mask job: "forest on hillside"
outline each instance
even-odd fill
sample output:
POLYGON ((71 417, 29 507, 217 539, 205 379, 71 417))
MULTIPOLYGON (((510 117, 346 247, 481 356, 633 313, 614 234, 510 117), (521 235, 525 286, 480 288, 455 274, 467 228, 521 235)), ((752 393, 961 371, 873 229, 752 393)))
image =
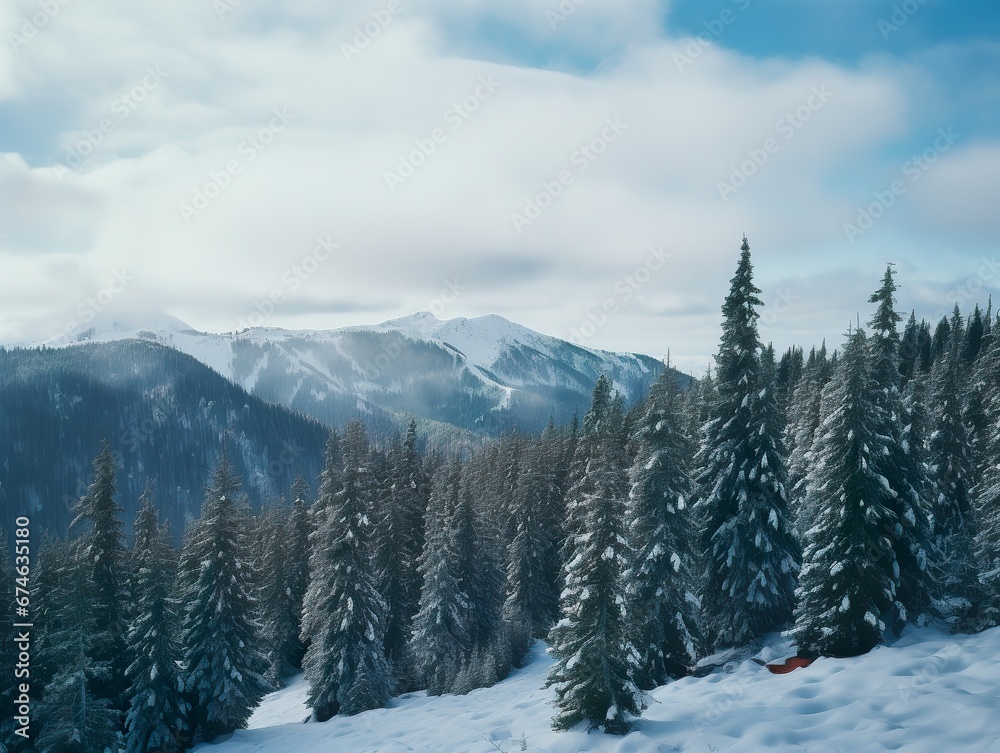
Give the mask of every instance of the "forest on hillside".
MULTIPOLYGON (((113 445, 95 446, 93 481, 74 507, 66 535, 45 537, 32 567, 34 740, 14 749, 58 753, 177 751, 243 727, 263 695, 302 670, 315 721, 377 708, 402 692, 463 693, 498 682, 523 661, 534 638, 547 640, 555 660, 547 681, 556 691, 555 729, 578 726, 623 735, 646 705, 646 691, 690 673, 699 659, 720 649, 746 646, 769 632, 787 630, 804 658, 865 654, 908 624, 935 624, 968 633, 1000 624, 1000 319, 989 304, 930 323, 898 312, 896 270, 890 265, 868 301, 869 319, 850 328, 836 350, 825 343, 778 353, 759 336, 761 292, 754 283, 749 243, 744 239, 723 312, 715 369, 692 383, 666 368, 645 399, 629 408, 608 377, 598 379, 586 414, 566 425, 549 424, 539 435, 509 433, 475 448, 422 447, 416 423, 388 441, 374 441, 360 420, 328 434, 322 471, 312 480, 300 473, 287 497, 253 509, 238 469, 223 450, 215 459, 198 518, 185 528, 179 550, 162 512, 172 506, 170 486, 147 484, 132 533, 125 531, 113 445)), ((12 653, 2 654, 0 700, 10 708, 16 697, 12 653)), ((0 739, 17 741, 14 718, 5 718, 0 739)))

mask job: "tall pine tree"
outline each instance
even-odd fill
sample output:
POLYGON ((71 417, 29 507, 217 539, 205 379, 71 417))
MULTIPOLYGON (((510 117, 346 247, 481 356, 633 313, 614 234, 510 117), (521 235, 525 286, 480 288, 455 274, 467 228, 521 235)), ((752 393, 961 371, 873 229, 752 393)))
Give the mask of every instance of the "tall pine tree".
POLYGON ((399 670, 405 662, 406 648, 409 638, 413 620, 419 606, 421 580, 417 567, 423 547, 424 521, 427 506, 428 486, 417 445, 416 422, 411 419, 404 440, 393 445, 387 455, 391 485, 386 507, 382 512, 375 540, 375 564, 378 586, 387 603, 388 611, 385 639, 386 654, 399 670))
POLYGON ((417 681, 431 695, 440 695, 451 688, 472 645, 471 608, 461 587, 461 575, 457 570, 458 557, 453 520, 461 495, 462 469, 459 461, 455 459, 440 469, 434 481, 426 517, 424 548, 419 564, 419 571, 423 578, 418 612, 414 619, 409 653, 417 681))
POLYGON ((635 628, 632 634, 641 658, 635 680, 642 689, 650 689, 684 673, 697 659, 699 639, 696 602, 693 596, 695 555, 693 550, 694 528, 689 509, 691 486, 688 462, 690 451, 680 406, 681 397, 675 372, 668 367, 661 374, 646 400, 644 414, 634 438, 637 453, 630 472, 631 489, 627 508, 628 536, 632 551, 632 563, 627 574, 630 616, 635 628))
POLYGON ((821 393, 829 379, 831 370, 824 341, 819 351, 813 349, 804 368, 802 377, 796 386, 789 406, 785 434, 785 442, 789 451, 788 472, 789 504, 798 519, 802 499, 805 495, 805 486, 807 482, 808 457, 819 421, 821 393))
POLYGON ((131 559, 132 590, 135 601, 134 616, 128 632, 129 655, 134 658, 126 671, 132 685, 129 690, 130 708, 126 716, 126 753, 179 750, 178 741, 188 739, 187 715, 189 708, 184 696, 185 684, 177 665, 181 650, 176 642, 177 615, 171 594, 177 567, 176 558, 166 526, 159 522, 154 504, 152 487, 148 483, 141 499, 141 508, 135 523, 135 536, 131 559))
POLYGON ((893 494, 890 506, 896 516, 885 532, 893 538, 895 557, 900 569, 899 600, 903 607, 898 616, 903 620, 914 619, 929 607, 931 592, 931 578, 928 566, 930 530, 927 515, 929 504, 925 497, 928 481, 927 469, 919 462, 918 454, 907 440, 907 424, 900 391, 899 354, 900 338, 897 326, 902 317, 895 310, 897 286, 894 277, 895 273, 891 263, 887 268, 880 287, 869 300, 878 305, 869 326, 872 332, 867 344, 871 354, 871 372, 877 389, 879 416, 882 423, 878 431, 880 450, 873 456, 874 470, 886 479, 893 494))
POLYGON ((260 629, 261 649, 267 663, 265 678, 273 687, 283 687, 283 679, 293 674, 302 651, 299 635, 301 627, 301 603, 297 605, 293 597, 291 578, 300 553, 293 548, 290 509, 282 505, 263 510, 259 518, 260 551, 257 570, 260 629))
POLYGON ((288 545, 286 550, 288 559, 286 568, 289 597, 290 602, 289 607, 293 622, 292 630, 298 641, 290 657, 291 665, 295 670, 301 668, 306 647, 300 639, 302 614, 305 595, 308 588, 310 549, 310 538, 313 528, 309 510, 311 493, 309 486, 300 472, 294 481, 290 491, 291 509, 287 527, 288 545))
POLYGON ((632 726, 628 716, 640 714, 645 701, 633 679, 639 656, 631 641, 625 610, 625 589, 623 575, 631 558, 623 522, 628 491, 627 459, 621 439, 623 419, 618 401, 612 396, 610 383, 603 374, 595 386, 591 408, 585 417, 574 481, 568 495, 575 520, 567 542, 569 555, 565 567, 565 589, 562 595, 562 617, 550 634, 551 652, 555 659, 546 684, 555 687, 557 712, 553 720, 554 729, 567 729, 585 721, 589 729, 600 728, 611 734, 625 734, 632 726))
POLYGON ((811 527, 806 532, 795 625, 791 633, 801 652, 829 656, 851 656, 865 653, 878 644, 885 626, 882 617, 896 607, 896 564, 891 537, 885 532, 893 526, 892 493, 875 469, 882 426, 879 389, 869 369, 865 335, 860 328, 851 333, 836 373, 823 392, 822 415, 809 467, 811 478, 805 504, 809 511, 811 527))
POLYGON ((391 671, 384 652, 385 604, 376 588, 371 566, 370 537, 370 504, 374 486, 370 465, 370 443, 363 424, 353 420, 346 429, 341 444, 342 473, 340 486, 330 500, 320 499, 323 515, 316 533, 309 587, 306 597, 303 633, 310 643, 303 664, 310 687, 308 702, 318 720, 323 721, 338 713, 350 715, 387 705, 392 687, 391 671))
POLYGON ((100 597, 91 573, 91 555, 85 542, 78 541, 69 546, 59 545, 50 551, 48 566, 59 572, 46 596, 45 609, 48 615, 58 615, 55 624, 46 626, 46 660, 56 669, 44 688, 44 696, 38 708, 38 719, 42 724, 34 743, 37 753, 105 753, 119 750, 121 743, 121 713, 107 697, 97 694, 94 688, 107 688, 114 679, 110 660, 99 659, 107 633, 99 629, 99 618, 94 605, 100 597))
POLYGON ((969 434, 963 417, 961 396, 966 390, 963 370, 965 341, 959 336, 956 328, 950 349, 935 366, 933 381, 934 427, 929 439, 929 449, 932 492, 933 539, 938 592, 942 600, 941 607, 947 615, 956 617, 964 628, 976 622, 974 614, 982 598, 973 548, 973 501, 972 494, 974 462, 969 434))
POLYGON ((250 543, 246 531, 249 515, 239 497, 241 484, 224 454, 218 464, 206 494, 201 517, 190 529, 180 558, 183 608, 182 627, 187 686, 192 702, 192 728, 205 740, 242 728, 265 693, 271 689, 263 676, 267 665, 257 645, 256 603, 251 591, 250 543))
POLYGON ((1000 324, 994 323, 984 340, 974 373, 974 379, 985 398, 984 406, 985 422, 989 428, 981 439, 982 451, 979 466, 978 481, 974 491, 979 529, 976 536, 976 553, 987 598, 982 606, 984 622, 993 625, 1000 624, 1000 324))
POLYGON ((97 697, 107 699, 116 709, 123 710, 126 706, 125 695, 128 683, 124 673, 128 663, 125 638, 124 599, 126 547, 122 515, 124 511, 115 500, 116 490, 114 460, 110 445, 105 439, 94 462, 94 480, 75 508, 71 529, 80 531, 78 551, 93 586, 94 633, 90 642, 94 661, 99 665, 107 664, 109 671, 107 675, 94 676, 92 690, 97 697))
POLYGON ((536 452, 525 458, 521 479, 515 494, 511 514, 514 533, 507 553, 506 596, 504 612, 507 621, 524 624, 534 637, 544 637, 558 617, 558 582, 555 577, 553 560, 558 558, 557 548, 561 538, 558 528, 560 522, 558 491, 556 484, 555 429, 550 422, 537 446, 536 452))
POLYGON ((723 308, 723 332, 717 360, 716 395, 700 452, 699 499, 706 525, 701 541, 708 560, 708 576, 703 602, 708 636, 718 645, 741 645, 790 621, 800 553, 789 518, 785 488, 786 474, 782 442, 775 416, 773 388, 762 376, 757 324, 760 290, 754 285, 749 245, 744 236, 740 261, 723 308))

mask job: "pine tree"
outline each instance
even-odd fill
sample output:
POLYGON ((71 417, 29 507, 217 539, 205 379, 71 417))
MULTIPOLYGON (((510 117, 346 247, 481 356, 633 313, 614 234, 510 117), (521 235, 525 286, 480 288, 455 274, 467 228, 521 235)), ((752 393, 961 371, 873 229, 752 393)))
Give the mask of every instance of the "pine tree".
POLYGON ((947 316, 943 316, 936 325, 932 339, 931 346, 931 354, 932 362, 935 362, 941 358, 947 350, 951 337, 951 326, 947 316))
POLYGON ((933 338, 931 334, 929 322, 921 321, 918 331, 917 339, 918 365, 920 372, 927 374, 931 367, 933 360, 933 338))
POLYGON ((126 738, 126 753, 178 750, 180 740, 188 739, 187 715, 190 709, 184 697, 184 683, 177 666, 180 650, 175 641, 177 614, 170 593, 176 572, 176 559, 166 527, 158 522, 151 485, 148 484, 141 498, 141 508, 135 523, 135 536, 131 559, 131 569, 134 574, 132 588, 136 602, 133 619, 128 632, 128 651, 133 660, 128 668, 130 708, 125 718, 126 738))
POLYGON ((965 338, 962 344, 962 359, 966 365, 971 365, 976 359, 980 351, 985 333, 985 328, 981 312, 977 303, 974 309, 965 332, 965 338))
POLYGON ((624 605, 626 596, 623 575, 631 558, 623 523, 628 486, 625 451, 621 441, 622 416, 616 415, 620 404, 612 397, 610 382, 602 375, 595 386, 592 404, 585 418, 575 469, 577 475, 568 495, 576 523, 567 543, 572 553, 565 566, 565 589, 562 596, 562 617, 550 633, 551 651, 556 660, 548 675, 547 686, 555 686, 557 713, 553 720, 554 729, 567 729, 586 721, 588 729, 600 728, 611 734, 624 734, 630 729, 629 715, 639 715, 645 702, 632 677, 638 663, 638 654, 631 643, 624 605))
POLYGON ((914 376, 917 372, 919 357, 919 338, 920 328, 916 320, 915 311, 912 311, 904 329, 899 348, 899 371, 902 385, 905 386, 914 376))
POLYGON ((286 568, 289 597, 289 611, 292 618, 292 629, 297 644, 290 654, 290 663, 293 669, 301 669, 306 646, 300 640, 304 599, 308 587, 309 565, 311 550, 309 541, 313 529, 309 506, 311 494, 309 486, 300 472, 294 481, 290 491, 291 509, 287 527, 288 545, 286 549, 287 563, 286 568))
POLYGON ((498 458, 500 474, 495 489, 497 499, 495 506, 499 513, 503 522, 503 542, 505 547, 509 546, 514 536, 516 526, 513 515, 518 487, 522 481, 522 462, 523 440, 517 433, 512 433, 501 437, 498 447, 498 458))
POLYGON ((798 519, 807 481, 808 457, 819 422, 821 391, 830 378, 831 371, 825 341, 820 349, 811 351, 801 379, 795 389, 789 408, 785 432, 785 443, 789 450, 788 469, 788 487, 790 491, 790 507, 798 519))
POLYGON ((801 347, 793 346, 783 353, 777 368, 775 379, 775 394, 780 416, 787 417, 793 392, 801 378, 805 365, 804 351, 801 347))
MULTIPOLYGON (((975 549, 985 595, 981 610, 981 621, 987 625, 1000 625, 1000 315, 997 320, 992 321, 985 336, 973 372, 974 387, 983 395, 983 423, 987 427, 977 439, 979 455, 976 486, 973 491, 978 527, 975 538, 975 549)), ((988 313, 986 321, 992 320, 988 313)))
POLYGON ((106 698, 115 709, 123 710, 126 705, 125 694, 128 684, 125 672, 128 663, 125 640, 124 606, 123 602, 126 554, 124 524, 121 516, 124 511, 114 499, 116 492, 114 460, 110 445, 105 439, 94 462, 94 480, 75 508, 71 529, 80 531, 79 551, 87 569, 87 577, 93 581, 94 634, 89 643, 95 663, 109 666, 109 675, 94 675, 92 691, 98 698, 106 698))
POLYGON ((329 500, 319 499, 323 515, 316 533, 310 569, 310 584, 306 595, 303 634, 310 642, 303 664, 310 687, 308 702, 318 720, 323 721, 338 713, 349 715, 385 706, 389 699, 392 683, 390 668, 384 652, 385 604, 375 586, 369 541, 371 522, 369 516, 374 483, 369 465, 371 458, 369 436, 360 422, 352 421, 347 427, 341 443, 342 472, 340 486, 329 500))
POLYGON ((201 517, 190 529, 181 556, 181 574, 183 606, 182 628, 187 686, 192 702, 192 728, 205 740, 242 728, 265 693, 271 689, 263 676, 267 664, 257 646, 256 604, 248 580, 251 568, 249 542, 245 530, 249 513, 238 498, 241 484, 232 469, 227 457, 223 454, 213 475, 211 486, 207 489, 201 517))
POLYGON ((544 637, 558 617, 558 582, 555 577, 553 561, 558 559, 557 549, 561 538, 557 527, 561 524, 557 497, 558 491, 556 485, 555 430, 551 420, 537 446, 536 451, 526 458, 511 513, 515 533, 507 552, 505 617, 509 622, 526 624, 534 637, 544 637))
POLYGON ((562 429, 556 429, 552 417, 540 438, 542 461, 549 457, 553 465, 553 494, 549 502, 546 518, 543 522, 550 543, 547 554, 546 581, 551 587, 551 617, 553 624, 558 617, 559 608, 558 599, 563 587, 561 553, 565 539, 566 496, 570 482, 570 473, 578 435, 578 423, 574 417, 574 422, 562 429))
POLYGON ((985 338, 974 371, 973 379, 985 398, 983 408, 988 431, 981 438, 981 452, 977 486, 973 489, 978 525, 975 541, 975 550, 986 595, 981 611, 983 621, 990 625, 1000 624, 1000 323, 994 322, 985 338))
POLYGON ((977 568, 973 551, 973 461, 971 443, 961 409, 961 394, 965 391, 963 342, 956 332, 949 350, 935 367, 933 401, 935 409, 934 428, 929 440, 929 449, 933 494, 933 539, 939 594, 946 604, 942 606, 947 614, 954 614, 962 624, 973 618, 973 613, 981 600, 977 568))
POLYGON ((289 509, 283 505, 262 511, 259 522, 261 539, 259 543, 261 548, 257 576, 259 580, 258 599, 260 606, 260 645, 267 664, 265 678, 270 685, 277 688, 283 686, 283 679, 295 673, 295 664, 302 651, 302 645, 299 639, 301 606, 294 603, 290 577, 299 553, 292 548, 289 509))
POLYGON ((723 308, 723 332, 717 361, 716 397, 700 454, 699 503, 707 524, 701 541, 710 563, 703 602, 707 632, 717 645, 741 645, 768 631, 779 627, 791 619, 796 576, 800 554, 787 510, 785 458, 771 385, 762 376, 756 307, 762 305, 753 278, 749 244, 744 237, 739 264, 723 308))
POLYGON ((33 684, 38 683, 37 687, 44 688, 59 669, 57 658, 60 648, 56 642, 62 622, 60 596, 65 592, 66 586, 64 582, 68 575, 71 560, 68 545, 47 532, 43 536, 38 548, 37 562, 33 570, 32 617, 36 627, 33 644, 31 675, 33 684))
POLYGON ((320 485, 315 503, 310 510, 312 517, 312 531, 318 529, 325 507, 333 498, 340 487, 342 469, 340 438, 335 428, 332 428, 325 444, 325 456, 324 470, 321 474, 320 485))
POLYGON ((871 353, 871 372, 876 386, 882 423, 877 433, 881 450, 874 455, 875 471, 886 479, 894 495, 889 507, 896 515, 887 532, 894 540, 895 557, 900 569, 899 600, 903 607, 898 616, 903 621, 917 617, 927 609, 930 603, 931 581, 928 567, 929 527, 927 516, 929 505, 924 493, 929 481, 926 470, 906 438, 905 414, 902 406, 898 365, 900 340, 897 325, 902 318, 895 310, 895 293, 897 289, 893 267, 888 265, 880 287, 869 299, 878 306, 869 325, 873 331, 867 343, 871 353))
POLYGON ((879 387, 868 369, 865 332, 858 328, 851 333, 836 374, 823 392, 822 417, 809 468, 814 481, 809 484, 806 503, 813 523, 806 533, 795 625, 791 634, 802 652, 830 656, 851 656, 865 653, 878 644, 885 626, 881 617, 895 607, 896 563, 891 539, 885 534, 895 523, 895 513, 889 506, 893 496, 875 469, 881 428, 879 387))
POLYGON ((121 712, 116 709, 109 698, 95 694, 94 688, 108 687, 114 675, 109 661, 99 660, 100 650, 96 643, 107 635, 98 629, 98 617, 94 605, 100 597, 99 590, 91 575, 91 553, 86 548, 91 545, 80 541, 53 551, 49 566, 59 570, 53 590, 48 593, 46 607, 50 614, 58 614, 58 623, 47 627, 47 661, 57 669, 44 687, 44 696, 37 712, 41 727, 35 740, 36 753, 103 753, 120 750, 121 742, 121 712))
POLYGON ((421 458, 417 450, 416 421, 411 419, 403 442, 394 444, 387 457, 391 484, 390 494, 377 531, 375 543, 375 565, 379 590, 387 602, 388 612, 385 639, 385 647, 388 658, 399 668, 404 662, 413 620, 419 606, 421 578, 417 568, 423 547, 424 519, 427 505, 428 489, 421 458))
POLYGON ((504 577, 503 562, 500 556, 500 535, 490 516, 477 508, 471 473, 463 475, 458 503, 452 519, 452 527, 455 549, 455 571, 459 576, 459 587, 469 608, 468 619, 470 650, 487 647, 492 641, 501 619, 504 593, 504 577))
POLYGON ((662 372, 646 400, 643 418, 634 438, 637 454, 630 473, 631 487, 627 510, 627 530, 633 557, 627 576, 629 611, 634 628, 632 633, 641 658, 635 680, 640 688, 650 689, 684 673, 697 659, 699 639, 695 601, 691 591, 694 579, 693 524, 688 506, 691 494, 688 438, 684 431, 676 373, 668 368, 662 372))
POLYGON ((458 460, 454 460, 440 470, 434 481, 426 518, 425 542, 418 569, 423 579, 418 612, 414 619, 409 652, 417 681, 431 695, 440 695, 450 689, 471 646, 470 607, 461 589, 461 574, 456 572, 457 556, 453 525, 454 513, 460 502, 462 469, 458 460))
POLYGON ((973 369, 968 383, 966 396, 962 406, 962 419, 968 431, 968 439, 972 465, 971 470, 972 486, 979 486, 988 459, 987 452, 991 427, 988 413, 989 397, 984 390, 984 383, 978 378, 978 369, 973 369))

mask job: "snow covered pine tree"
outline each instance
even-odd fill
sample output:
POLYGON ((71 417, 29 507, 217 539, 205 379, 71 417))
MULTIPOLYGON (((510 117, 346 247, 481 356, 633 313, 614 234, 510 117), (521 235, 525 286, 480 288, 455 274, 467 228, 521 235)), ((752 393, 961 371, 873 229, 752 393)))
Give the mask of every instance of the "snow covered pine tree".
POLYGON ((83 531, 78 540, 78 553, 86 567, 87 577, 92 580, 94 632, 90 643, 95 662, 108 665, 108 676, 94 677, 92 689, 96 696, 107 699, 116 709, 124 710, 127 705, 125 697, 128 683, 124 673, 128 663, 125 647, 124 600, 124 571, 126 554, 124 524, 121 516, 124 511, 114 499, 116 492, 114 459, 110 444, 105 439, 94 462, 94 481, 74 509, 75 517, 69 528, 83 531))
POLYGON ((576 524, 567 543, 568 560, 564 569, 566 586, 562 596, 562 617, 550 633, 551 653, 556 659, 548 677, 547 686, 555 686, 557 713, 553 720, 554 729, 568 729, 585 720, 589 729, 601 728, 611 734, 626 734, 631 726, 628 715, 638 715, 644 707, 644 697, 632 679, 640 657, 631 641, 625 611, 625 588, 622 576, 631 558, 624 528, 625 501, 628 494, 627 457, 622 441, 621 403, 612 397, 610 381, 602 374, 595 386, 591 408, 586 415, 574 468, 575 479, 568 493, 576 524))
MULTIPOLYGON (((386 705, 393 685, 389 664, 384 654, 385 602, 375 588, 369 545, 371 500, 374 484, 369 465, 370 443, 364 425, 353 420, 345 430, 340 449, 342 466, 340 486, 329 500, 320 498, 322 517, 315 535, 309 588, 306 595, 303 634, 310 642, 303 664, 310 689, 308 701, 318 721, 323 721, 338 713, 350 715, 386 705)), ((329 493, 329 487, 324 484, 323 493, 329 493)))
MULTIPOLYGON (((878 444, 884 449, 871 455, 875 471, 885 478, 894 494, 888 504, 895 514, 887 530, 894 542, 895 558, 900 570, 898 600, 902 606, 893 627, 898 633, 905 621, 914 619, 929 607, 932 588, 931 574, 928 566, 930 529, 928 518, 929 504, 924 495, 929 483, 928 472, 907 440, 907 429, 900 391, 899 355, 900 341, 897 325, 902 318, 895 310, 895 293, 897 288, 891 263, 887 268, 880 287, 868 301, 879 304, 869 324, 871 335, 868 341, 871 374, 876 386, 880 421, 878 444)), ((947 344, 942 342, 942 354, 947 344)))
POLYGON ((890 506, 893 494, 877 471, 873 457, 880 445, 878 433, 883 425, 877 385, 870 372, 865 334, 859 327, 851 333, 835 376, 823 391, 821 417, 808 471, 811 477, 804 503, 812 523, 806 532, 803 563, 797 595, 796 622, 791 634, 803 653, 830 656, 855 656, 866 652, 878 644, 885 626, 881 616, 896 606, 897 565, 889 531, 896 516, 890 506))
POLYGON ((182 551, 180 572, 183 606, 182 628, 187 687, 192 699, 192 729, 206 741, 245 726, 252 711, 271 688, 263 677, 266 663, 256 644, 258 626, 255 619, 256 607, 249 585, 249 548, 246 531, 249 514, 238 500, 241 485, 224 454, 219 461, 203 505, 201 518, 191 527, 182 551))
POLYGON ((686 435, 676 372, 667 366, 653 386, 645 404, 645 411, 633 440, 637 446, 637 454, 630 473, 631 487, 627 509, 627 527, 633 560, 627 573, 629 612, 640 660, 635 680, 641 689, 650 689, 684 673, 696 661, 700 639, 697 622, 697 601, 693 595, 694 577, 693 527, 688 504, 691 488, 689 473, 690 438, 686 435))
POLYGON ((453 527, 453 518, 460 502, 462 469, 456 458, 440 469, 434 481, 426 518, 424 550, 419 563, 419 571, 423 577, 419 609, 414 619, 409 652, 418 683, 427 689, 428 695, 439 695, 450 690, 471 647, 472 633, 470 605, 461 589, 461 575, 457 571, 458 554, 453 527))
POLYGON ((722 309, 724 318, 715 379, 716 391, 699 456, 698 505, 706 525, 701 541, 709 562, 703 602, 706 636, 717 646, 739 646, 791 620, 800 553, 788 512, 784 447, 774 412, 773 386, 762 379, 756 307, 762 305, 753 278, 749 244, 744 236, 737 271, 722 309))
POLYGON ((128 634, 129 655, 134 659, 128 668, 130 708, 126 717, 126 753, 146 753, 150 751, 173 751, 179 749, 178 740, 186 738, 189 707, 184 697, 184 683, 177 666, 180 650, 175 641, 177 616, 171 593, 176 573, 176 557, 165 525, 159 522, 154 504, 152 486, 148 483, 140 501, 141 507, 135 523, 135 541, 131 557, 132 592, 135 603, 134 615, 128 634))

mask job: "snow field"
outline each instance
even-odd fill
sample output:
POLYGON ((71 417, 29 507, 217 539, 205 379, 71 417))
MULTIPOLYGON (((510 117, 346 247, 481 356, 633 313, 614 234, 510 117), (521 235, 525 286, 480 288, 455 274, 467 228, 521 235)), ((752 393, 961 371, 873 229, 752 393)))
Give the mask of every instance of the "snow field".
MULTIPOLYGON (((756 753, 771 751, 822 753, 872 753, 890 751, 921 753, 1000 753, 1000 627, 977 635, 952 636, 930 628, 910 629, 892 646, 880 646, 866 656, 850 659, 819 659, 812 666, 779 676, 746 659, 702 678, 689 677, 652 691, 648 708, 629 735, 618 737, 580 731, 561 733, 550 730, 553 691, 541 689, 552 661, 536 642, 528 665, 497 685, 461 696, 428 697, 422 691, 393 699, 389 708, 305 725, 307 684, 299 676, 286 688, 267 697, 249 722, 251 729, 238 731, 227 741, 196 748, 201 753, 402 753, 406 752, 479 753, 521 751, 555 753, 756 753)), ((789 642, 776 638, 756 656, 767 661, 793 654, 789 642)))

